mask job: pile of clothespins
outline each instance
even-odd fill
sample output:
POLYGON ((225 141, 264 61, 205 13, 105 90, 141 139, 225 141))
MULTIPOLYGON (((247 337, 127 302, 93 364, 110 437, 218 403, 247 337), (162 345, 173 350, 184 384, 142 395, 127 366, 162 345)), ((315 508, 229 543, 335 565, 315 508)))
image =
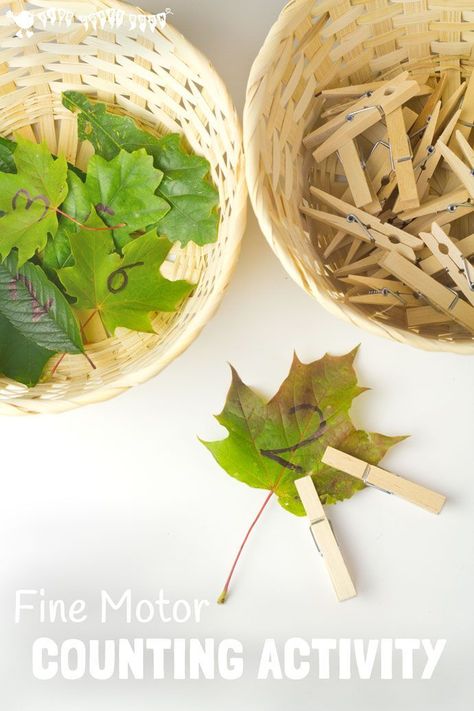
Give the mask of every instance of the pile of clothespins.
POLYGON ((421 334, 468 339, 474 334, 474 267, 470 260, 474 253, 474 151, 472 145, 474 114, 474 70, 469 79, 462 82, 445 73, 437 80, 428 76, 412 78, 407 71, 389 80, 325 90, 316 100, 314 129, 305 137, 304 144, 313 156, 307 195, 301 210, 308 218, 308 229, 325 264, 325 269, 340 297, 372 317, 421 334))

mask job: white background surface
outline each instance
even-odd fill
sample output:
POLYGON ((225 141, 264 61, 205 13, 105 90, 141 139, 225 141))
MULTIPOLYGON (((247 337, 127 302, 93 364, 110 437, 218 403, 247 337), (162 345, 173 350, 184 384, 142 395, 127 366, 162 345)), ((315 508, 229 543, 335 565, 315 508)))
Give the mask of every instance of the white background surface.
MULTIPOLYGON (((239 266, 219 313, 189 350, 159 377, 113 401, 55 417, 1 419, 2 449, 0 515, 0 707, 6 711, 207 710, 285 711, 289 709, 417 711, 465 711, 472 700, 473 464, 472 434, 474 369, 472 357, 429 354, 375 338, 331 317, 288 278, 250 218, 239 266), (99 591, 104 588, 115 594, 131 587, 137 598, 153 598, 162 587, 170 598, 215 598, 221 589, 240 539, 266 495, 227 477, 197 440, 197 435, 214 439, 224 434, 210 416, 221 409, 229 382, 228 360, 234 364, 246 382, 271 396, 287 372, 293 349, 307 362, 328 352, 340 354, 362 343, 357 365, 361 383, 374 389, 360 397, 352 413, 357 425, 389 434, 411 433, 412 439, 398 446, 385 460, 387 466, 448 495, 448 503, 439 518, 371 489, 330 511, 360 595, 353 601, 337 604, 304 522, 289 515, 273 502, 255 532, 236 574, 231 598, 224 607, 212 604, 200 625, 97 625, 99 591), (161 637, 237 637, 244 643, 248 669, 238 682, 67 681, 37 682, 31 677, 31 641, 44 634, 56 638, 161 637), (447 638, 447 647, 432 681, 320 680, 257 682, 255 671, 257 654, 265 637, 296 637, 380 637, 447 638), (88 600, 91 616, 89 624, 41 626, 30 619, 15 627, 13 619, 16 588, 45 588, 50 597, 88 600)), ((211 58, 242 110, 246 81, 252 61, 281 7, 280 1, 173 0, 174 24, 211 58)), ((157 2, 142 2, 145 9, 162 10, 157 2)))

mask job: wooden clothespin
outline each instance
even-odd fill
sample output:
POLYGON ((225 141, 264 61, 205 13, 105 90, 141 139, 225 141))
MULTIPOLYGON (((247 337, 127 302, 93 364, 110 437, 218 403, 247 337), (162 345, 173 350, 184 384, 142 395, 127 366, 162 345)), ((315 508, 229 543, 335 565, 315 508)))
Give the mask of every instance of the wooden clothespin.
MULTIPOLYGON (((329 121, 318 127, 304 137, 303 142, 306 148, 311 150, 321 144, 339 128, 347 123, 346 113, 344 112, 336 116, 329 121)), ((372 92, 370 89, 359 94, 359 100, 354 103, 351 108, 357 111, 366 106, 368 97, 372 98, 372 92)), ((405 82, 409 77, 409 72, 403 72, 393 80, 393 83, 405 82)), ((382 82, 380 87, 377 87, 377 91, 386 87, 387 83, 382 82)), ((324 102, 327 98, 327 94, 321 97, 324 102)))
POLYGON ((431 305, 440 310, 452 319, 460 324, 469 331, 474 333, 474 308, 459 298, 457 294, 428 275, 401 255, 394 252, 387 252, 380 258, 379 265, 391 274, 409 286, 414 292, 422 295, 431 305))
POLYGON ((466 203, 461 203, 457 204, 453 203, 451 209, 444 209, 437 213, 431 213, 427 215, 416 218, 409 224, 405 226, 405 230, 410 233, 417 235, 421 232, 428 231, 435 220, 441 227, 446 226, 446 230, 456 221, 468 215, 473 214, 473 205, 466 203))
POLYGON ((439 134, 442 131, 450 120, 455 111, 458 109, 460 101, 466 89, 467 84, 464 81, 449 98, 448 100, 443 102, 443 104, 438 121, 438 125, 437 130, 439 134))
MULTIPOLYGON (((417 194, 420 199, 424 195, 425 191, 422 181, 419 180, 422 173, 426 170, 428 162, 432 159, 435 153, 435 148, 433 144, 434 136, 441 107, 441 101, 438 101, 432 113, 429 117, 428 121, 419 141, 413 160, 413 168, 417 185, 417 194), (420 187, 424 191, 421 193, 420 187)), ((400 193, 394 204, 393 211, 398 213, 407 208, 406 202, 403 201, 400 193)), ((382 197, 388 198, 390 194, 385 187, 382 197)), ((409 125, 406 129, 409 130, 409 125)))
POLYGON ((420 200, 422 200, 429 190, 430 182, 442 156, 439 150, 438 141, 446 143, 449 141, 455 128, 458 119, 461 113, 460 108, 454 115, 434 145, 434 149, 431 153, 429 160, 424 163, 424 170, 420 171, 417 182, 417 187, 420 200))
POLYGON ((451 317, 442 312, 435 309, 428 305, 411 308, 407 309, 407 324, 409 328, 418 328, 421 326, 426 326, 432 324, 442 324, 451 322, 451 317))
POLYGON ((371 291, 365 294, 358 294, 349 296, 349 301, 353 303, 359 303, 372 305, 397 306, 401 305, 406 307, 419 305, 419 300, 408 287, 401 282, 395 280, 376 277, 371 277, 356 275, 350 275, 341 281, 359 287, 365 287, 371 291))
POLYGON ((401 107, 399 107, 389 113, 385 117, 392 160, 396 174, 400 205, 402 209, 406 209, 419 206, 420 203, 416 185, 416 181, 413 166, 413 156, 410 141, 408 137, 401 107))
MULTIPOLYGON (((389 80, 381 80, 355 85, 350 85, 328 89, 323 89, 321 93, 325 98, 331 99, 357 98, 370 97, 376 89, 387 86, 389 80)), ((418 80, 419 86, 419 92, 418 96, 431 95, 433 91, 433 89, 425 83, 418 80)), ((407 78, 408 74, 404 72, 404 77, 407 78)))
MULTIPOLYGON (((465 139, 468 139, 474 126, 474 74, 472 71, 471 73, 463 99, 461 111, 457 121, 456 129, 456 133, 460 132, 465 139)), ((457 148, 453 137, 448 146, 457 153, 457 148)))
POLYGON ((413 248, 400 242, 392 243, 388 236, 367 227, 370 222, 371 215, 366 215, 366 222, 361 222, 354 212, 355 208, 344 217, 312 208, 302 205, 300 208, 302 212, 311 218, 319 222, 333 227, 339 232, 346 231, 346 233, 351 234, 365 242, 369 242, 376 246, 386 249, 394 249, 407 256, 405 257, 413 262, 417 261, 413 248))
POLYGON ((366 294, 358 294, 349 296, 347 300, 351 303, 376 306, 391 307, 406 307, 415 303, 415 297, 411 296, 408 297, 399 293, 392 292, 388 289, 376 290, 378 291, 373 290, 366 294))
POLYGON ((429 489, 397 475, 333 448, 328 447, 321 461, 327 465, 361 480, 366 484, 388 493, 396 495, 430 512, 438 514, 445 503, 446 497, 429 489))
POLYGON ((407 234, 407 232, 392 225, 383 222, 377 217, 367 213, 326 192, 311 186, 310 193, 318 200, 345 216, 346 220, 353 229, 352 234, 373 242, 378 246, 403 253, 409 258, 406 247, 415 250, 421 249, 423 245, 422 240, 415 235, 407 234))
POLYGON ((354 100, 350 100, 343 103, 338 103, 325 109, 325 111, 321 114, 321 118, 326 119, 331 118, 340 114, 344 111, 348 111, 353 106, 354 100))
POLYGON ((336 251, 346 245, 350 238, 347 234, 345 229, 337 232, 335 236, 331 240, 327 246, 323 254, 325 261, 336 251))
POLYGON ((436 105, 441 98, 447 79, 447 74, 444 74, 425 103, 422 110, 419 115, 412 128, 411 136, 415 137, 418 132, 422 131, 429 121, 429 117, 431 116, 436 105))
POLYGON ((436 131, 438 119, 441 109, 441 101, 439 101, 434 108, 425 129, 422 134, 415 153, 414 160, 414 168, 417 169, 421 168, 432 155, 430 151, 433 147, 435 131, 436 131))
POLYGON ((374 90, 386 85, 387 81, 375 81, 362 84, 352 85, 328 89, 324 89, 321 93, 324 97, 341 99, 350 97, 355 98, 370 97, 374 90))
MULTIPOLYGON (((372 184, 380 201, 385 202, 391 195, 397 186, 397 177, 393 160, 391 148, 388 138, 386 125, 381 122, 379 122, 363 135, 369 138, 372 143, 371 151, 366 161, 367 165, 367 170, 372 180, 372 184)), ((418 115, 405 105, 402 110, 404 123, 408 132, 418 115)))
MULTIPOLYGON (((383 141, 387 141, 386 125, 380 121, 365 131, 363 136, 372 146, 377 143, 383 141)), ((408 130, 412 127, 418 115, 418 114, 407 106, 404 106, 402 110, 405 124, 408 130)), ((388 149, 386 154, 388 157, 388 149)))
POLYGON ((438 261, 442 268, 445 268, 452 280, 470 303, 474 306, 474 269, 461 250, 441 228, 435 221, 432 225, 430 233, 420 233, 420 236, 438 261))
POLYGON ((441 141, 438 141, 439 148, 443 157, 449 165, 451 169, 459 180, 464 186, 468 192, 470 197, 474 199, 474 171, 472 167, 468 167, 448 146, 441 141))
POLYGON ((474 169, 474 150, 461 132, 462 131, 457 131, 455 135, 457 143, 465 159, 468 163, 471 169, 474 169))
MULTIPOLYGON (((420 207, 404 211, 400 215, 401 220, 408 221, 417 218, 444 212, 454 215, 458 208, 464 207, 468 208, 470 205, 469 199, 470 197, 468 191, 464 188, 459 188, 449 193, 426 201, 420 207)), ((474 202, 471 208, 474 209, 474 202)))
MULTIPOLYGON (((376 200, 375 192, 371 184, 358 150, 355 140, 351 140, 341 145, 338 150, 337 154, 342 165, 354 203, 358 207, 369 205, 376 200)), ((374 209, 380 209, 380 203, 377 201, 374 209)))
POLYGON ((313 482, 311 476, 305 476, 295 481, 296 487, 310 522, 310 529, 317 547, 324 560, 339 602, 356 596, 356 591, 336 540, 332 528, 313 482))
POLYGON ((419 93, 419 85, 415 80, 404 79, 400 81, 395 80, 385 86, 375 90, 369 98, 365 98, 355 103, 351 111, 330 121, 307 138, 306 145, 323 140, 313 153, 315 160, 319 161, 335 152, 343 145, 349 141, 354 139, 382 118, 399 108, 407 101, 419 93))
MULTIPOLYGON (((426 273, 430 275, 435 274, 441 270, 440 263, 436 255, 432 254, 423 258, 419 263, 419 267, 426 273)), ((462 254, 463 258, 469 259, 474 253, 474 233, 456 242, 456 246, 462 254)))
POLYGON ((352 274, 365 273, 369 269, 378 265, 381 257, 385 252, 385 250, 379 249, 375 249, 370 255, 350 264, 340 267, 333 272, 334 276, 337 277, 347 276, 352 274))
POLYGON ((366 256, 373 252, 373 243, 364 242, 362 239, 354 238, 347 252, 346 257, 343 263, 343 266, 353 263, 357 255, 357 259, 361 259, 366 256))

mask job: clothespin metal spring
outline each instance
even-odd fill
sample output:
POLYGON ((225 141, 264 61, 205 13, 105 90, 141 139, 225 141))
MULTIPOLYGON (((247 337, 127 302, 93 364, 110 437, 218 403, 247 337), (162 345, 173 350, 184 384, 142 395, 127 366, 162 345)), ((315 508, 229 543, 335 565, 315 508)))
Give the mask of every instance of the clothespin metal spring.
POLYGON ((376 489, 382 492, 387 494, 392 495, 393 492, 391 492, 376 485, 368 481, 368 478, 370 474, 371 470, 371 465, 369 464, 368 463, 363 473, 361 478, 365 485, 376 489))
POLYGON ((352 121, 356 115, 374 109, 378 110, 382 118, 384 117, 384 111, 382 106, 378 105, 372 105, 355 110, 346 114, 345 119, 347 121, 352 121))
POLYGON ((349 213, 346 218, 347 222, 352 223, 357 223, 364 231, 372 243, 375 244, 376 240, 369 230, 369 227, 365 224, 353 213, 349 213))

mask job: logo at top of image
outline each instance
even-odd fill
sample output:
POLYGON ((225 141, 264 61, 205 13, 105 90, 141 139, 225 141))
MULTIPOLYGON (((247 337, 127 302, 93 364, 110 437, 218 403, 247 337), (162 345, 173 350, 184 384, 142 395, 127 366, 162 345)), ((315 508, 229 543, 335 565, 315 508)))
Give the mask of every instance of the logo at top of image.
POLYGON ((6 14, 19 29, 15 36, 20 38, 32 36, 35 28, 35 23, 39 23, 41 29, 46 29, 47 25, 58 26, 65 24, 68 28, 75 22, 81 23, 87 31, 90 26, 93 30, 99 29, 117 29, 121 27, 132 31, 137 30, 144 32, 149 28, 152 32, 157 28, 164 28, 167 22, 167 16, 174 13, 168 7, 162 12, 155 14, 138 14, 126 13, 122 10, 112 9, 103 10, 85 15, 79 14, 67 9, 57 7, 38 12, 22 11, 18 15, 9 10, 6 14))

